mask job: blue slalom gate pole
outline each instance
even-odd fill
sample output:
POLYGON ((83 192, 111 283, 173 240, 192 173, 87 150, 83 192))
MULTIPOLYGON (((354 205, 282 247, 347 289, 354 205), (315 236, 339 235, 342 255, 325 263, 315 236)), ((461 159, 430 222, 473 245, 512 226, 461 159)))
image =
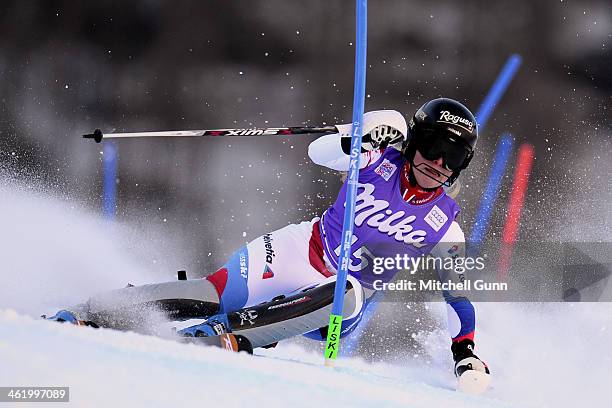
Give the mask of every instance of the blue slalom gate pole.
MULTIPOLYGON (((503 174, 512 146, 512 139, 508 138, 509 141, 500 142, 496 156, 494 168, 496 172, 492 171, 488 181, 487 189, 480 204, 472 237, 474 237, 474 231, 478 228, 477 234, 484 236, 488 224, 492 208, 497 197, 503 174), (489 192, 489 188, 495 188, 495 192, 489 192), (500 177, 497 181, 495 177, 500 177)), ((521 64, 521 57, 517 54, 510 56, 502 70, 499 74, 480 107, 476 116, 480 132, 482 131, 494 109, 505 92, 521 64)), ((354 351, 377 308, 380 295, 370 299, 369 304, 362 316, 360 324, 356 327, 346 340, 347 345, 346 349, 350 356, 354 351)), ((470 238, 470 242, 474 242, 474 238, 470 238)))
POLYGON ((513 144, 513 140, 510 134, 504 134, 499 141, 497 147, 492 168, 488 178, 487 184, 477 212, 476 218, 473 229, 470 236, 469 241, 473 246, 471 250, 473 254, 477 252, 483 240, 492 212, 494 204, 498 196, 502 180, 508 160, 512 151, 513 144))
POLYGON ((490 116, 499 101, 506 90, 517 71, 521 63, 521 58, 518 54, 514 54, 509 58, 480 107, 476 115, 477 122, 479 126, 479 131, 482 131, 490 116))
MULTIPOLYGON (((478 209, 473 229, 468 242, 473 244, 467 248, 470 254, 475 254, 479 249, 487 229, 491 216, 493 207, 498 195, 502 179, 512 147, 512 138, 508 135, 503 135, 499 142, 493 164, 493 167, 489 175, 486 188, 478 209)), ((522 60, 518 54, 514 54, 508 60, 479 109, 476 118, 479 125, 479 130, 482 131, 492 112, 506 90, 521 64, 522 60)))
POLYGON ((105 142, 103 149, 103 170, 104 174, 103 181, 103 214, 106 219, 110 221, 114 221, 116 212, 116 183, 117 161, 117 156, 116 145, 111 142, 105 142))
POLYGON ((331 313, 325 350, 325 365, 332 365, 338 354, 340 342, 340 335, 342 320, 342 312, 350 258, 355 214, 356 196, 359 171, 362 135, 362 124, 364 108, 366 73, 367 35, 367 0, 356 0, 356 26, 355 59, 355 74, 350 158, 347 179, 346 198, 339 258, 338 259, 338 270, 331 313))

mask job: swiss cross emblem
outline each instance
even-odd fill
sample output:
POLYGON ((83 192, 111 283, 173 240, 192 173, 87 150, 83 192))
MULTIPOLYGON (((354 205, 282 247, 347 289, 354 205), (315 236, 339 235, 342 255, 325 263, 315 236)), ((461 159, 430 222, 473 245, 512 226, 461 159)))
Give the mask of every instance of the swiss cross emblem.
POLYGON ((375 173, 381 176, 387 182, 397 169, 397 166, 389 161, 390 160, 385 159, 375 170, 375 173))

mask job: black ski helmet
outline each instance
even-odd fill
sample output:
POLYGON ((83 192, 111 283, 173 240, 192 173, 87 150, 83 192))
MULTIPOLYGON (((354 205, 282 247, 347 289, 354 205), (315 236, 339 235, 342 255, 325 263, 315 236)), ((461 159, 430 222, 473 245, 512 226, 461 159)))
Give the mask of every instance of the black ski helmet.
POLYGON ((445 184, 449 186, 455 182, 461 171, 468 166, 473 156, 478 134, 478 128, 475 117, 467 107, 455 100, 447 98, 437 98, 426 103, 415 113, 408 126, 408 135, 404 155, 407 160, 412 164, 417 149, 427 160, 433 160, 442 156, 446 166, 454 172, 445 184))

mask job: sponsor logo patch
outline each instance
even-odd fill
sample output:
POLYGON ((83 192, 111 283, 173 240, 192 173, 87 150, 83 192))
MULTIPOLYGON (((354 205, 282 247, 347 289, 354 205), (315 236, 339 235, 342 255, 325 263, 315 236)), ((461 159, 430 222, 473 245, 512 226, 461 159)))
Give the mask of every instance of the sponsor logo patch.
POLYGON ((459 245, 455 244, 446 252, 451 255, 455 255, 457 252, 459 248, 459 245))
POLYGON ((433 228, 437 233, 441 229, 448 220, 447 215, 438 207, 434 205, 434 206, 425 217, 425 222, 433 228))
MULTIPOLYGON (((428 232, 420 229, 416 229, 412 224, 418 218, 414 215, 406 216, 406 212, 402 210, 394 212, 388 208, 390 205, 388 201, 377 199, 373 194, 375 190, 375 185, 368 183, 363 184, 359 183, 358 186, 362 191, 356 196, 355 217, 355 225, 358 227, 365 223, 369 227, 375 228, 380 232, 393 237, 396 241, 405 243, 420 248, 426 245, 424 241, 428 232)), ((353 242, 350 236, 348 242, 353 242)))
POLYGON ((270 264, 274 263, 273 262, 273 258, 275 257, 275 252, 272 245, 273 239, 270 233, 263 235, 263 238, 266 255, 266 262, 270 264))
POLYGON ((440 111, 440 117, 437 122, 439 122, 452 124, 460 127, 468 131, 468 132, 472 132, 474 128, 474 124, 469 120, 459 116, 451 114, 449 111, 440 111))
POLYGON ((238 345, 234 336, 229 334, 225 333, 220 336, 221 344, 224 349, 232 351, 238 351, 238 345))
POLYGON ((455 129, 449 127, 446 129, 453 133, 457 135, 457 136, 461 136, 462 135, 461 132, 455 129))
POLYGON ((248 278, 248 273, 247 260, 246 256, 242 251, 239 256, 240 274, 244 280, 248 278))
POLYGON ((265 265, 264 271, 262 275, 262 279, 269 279, 274 277, 274 273, 270 268, 268 265, 265 265))
POLYGON ((312 299, 308 296, 303 296, 301 297, 284 303, 276 304, 278 305, 273 305, 268 307, 268 310, 270 310, 291 306, 309 301, 312 299))
POLYGON ((238 311, 238 316, 240 319, 240 326, 242 326, 248 323, 252 326, 254 324, 254 320, 258 318, 257 312, 254 310, 247 310, 245 311, 238 311))
POLYGON ((387 182, 397 169, 397 166, 389 161, 390 160, 385 159, 375 170, 375 173, 379 175, 387 182))
POLYGON ((454 244, 447 252, 450 256, 453 259, 457 259, 459 256, 459 252, 458 252, 460 248, 458 244, 454 244))

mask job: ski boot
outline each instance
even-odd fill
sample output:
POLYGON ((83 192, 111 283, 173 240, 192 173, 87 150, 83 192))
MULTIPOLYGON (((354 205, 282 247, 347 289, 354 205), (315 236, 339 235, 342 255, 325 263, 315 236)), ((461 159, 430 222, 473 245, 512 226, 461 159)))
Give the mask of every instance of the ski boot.
POLYGON ((227 314, 218 314, 208 318, 204 323, 188 327, 184 329, 177 331, 178 335, 186 337, 208 337, 221 335, 227 333, 231 333, 231 327, 230 327, 227 314))
POLYGON ((67 322, 75 325, 82 326, 88 326, 94 328, 100 328, 97 324, 91 321, 79 320, 75 315, 75 314, 67 310, 60 310, 54 315, 50 317, 46 317, 46 315, 40 316, 45 319, 50 321, 54 321, 62 323, 67 322))

